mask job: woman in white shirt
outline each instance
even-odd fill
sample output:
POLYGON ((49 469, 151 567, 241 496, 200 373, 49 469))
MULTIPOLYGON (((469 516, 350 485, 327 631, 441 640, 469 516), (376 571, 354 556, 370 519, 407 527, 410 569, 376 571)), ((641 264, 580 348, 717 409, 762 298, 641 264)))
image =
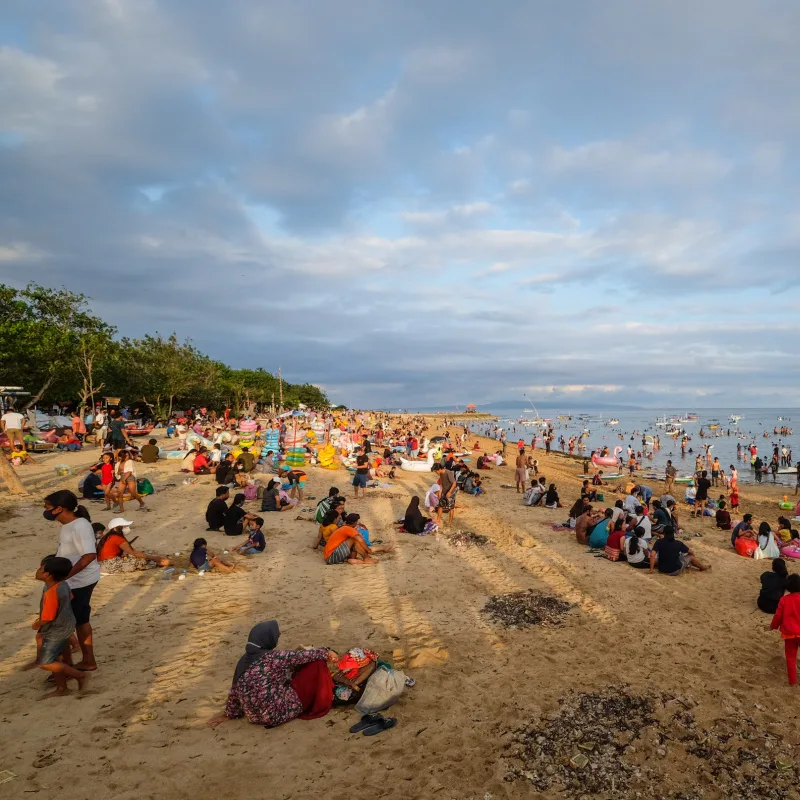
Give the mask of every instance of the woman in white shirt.
POLYGON ((76 633, 82 652, 82 659, 74 668, 84 671, 97 670, 93 649, 93 636, 90 622, 91 610, 90 602, 92 593, 100 577, 95 536, 87 510, 79 504, 76 495, 66 489, 49 494, 45 499, 43 516, 49 521, 58 521, 61 527, 56 555, 69 559, 74 566, 66 580, 72 594, 71 604, 76 621, 76 633))
POLYGON ((649 552, 647 548, 647 542, 644 537, 644 530, 640 527, 636 527, 630 536, 626 536, 624 547, 627 561, 633 568, 649 568, 649 552))
POLYGON ((139 510, 146 510, 146 506, 142 498, 138 493, 137 486, 136 463, 126 450, 121 450, 115 468, 116 483, 111 493, 114 502, 118 504, 120 514, 124 513, 124 494, 127 489, 132 500, 137 500, 139 504, 139 510))

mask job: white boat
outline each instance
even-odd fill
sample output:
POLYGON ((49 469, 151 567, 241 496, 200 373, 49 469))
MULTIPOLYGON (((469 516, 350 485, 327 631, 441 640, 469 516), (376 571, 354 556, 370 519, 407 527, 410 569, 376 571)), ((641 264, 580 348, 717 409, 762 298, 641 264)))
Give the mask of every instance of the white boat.
POLYGON ((670 424, 669 421, 666 416, 662 416, 655 421, 655 425, 658 427, 666 427, 670 424))
POLYGON ((608 421, 608 425, 617 425, 619 424, 619 420, 615 418, 613 418, 608 421))
POLYGON ((733 414, 728 417, 729 421, 735 424, 737 424, 743 419, 743 415, 733 414))

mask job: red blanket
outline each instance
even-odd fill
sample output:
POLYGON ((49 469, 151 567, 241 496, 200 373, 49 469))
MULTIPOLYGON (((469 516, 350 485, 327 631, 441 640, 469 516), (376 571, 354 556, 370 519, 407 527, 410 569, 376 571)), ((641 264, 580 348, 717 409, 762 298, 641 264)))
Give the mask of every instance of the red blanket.
POLYGON ((307 720, 319 718, 325 716, 332 707, 334 685, 325 661, 314 661, 299 668, 290 682, 292 687, 297 694, 303 706, 304 712, 300 715, 301 719, 307 720))

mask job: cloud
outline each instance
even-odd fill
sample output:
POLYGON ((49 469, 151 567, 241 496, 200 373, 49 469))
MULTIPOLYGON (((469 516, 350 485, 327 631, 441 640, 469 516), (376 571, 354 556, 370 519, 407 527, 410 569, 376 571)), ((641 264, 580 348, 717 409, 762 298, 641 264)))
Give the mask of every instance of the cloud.
POLYGON ((794 81, 800 59, 793 37, 800 11, 791 5, 764 7, 740 0, 699 4, 610 0, 595 9, 513 0, 500 11, 476 0, 387 4, 234 0, 224 5, 186 0, 64 0, 43 18, 31 4, 12 1, 0 46, 0 107, 0 279, 18 285, 34 280, 83 292, 126 335, 173 328, 222 360, 284 371, 290 379, 321 382, 347 404, 405 406, 499 399, 535 388, 568 395, 572 404, 599 399, 658 403, 658 396, 764 403, 789 395, 800 332, 794 325, 800 258, 795 170, 800 111, 794 81))

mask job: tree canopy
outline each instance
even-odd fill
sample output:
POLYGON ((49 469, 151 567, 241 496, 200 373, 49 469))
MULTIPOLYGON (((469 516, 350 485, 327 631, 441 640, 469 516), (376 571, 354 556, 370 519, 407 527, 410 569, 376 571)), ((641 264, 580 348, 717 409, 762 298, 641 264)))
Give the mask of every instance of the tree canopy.
POLYGON ((41 400, 49 402, 69 401, 78 404, 89 404, 103 396, 120 396, 122 404, 147 403, 158 415, 167 415, 175 408, 186 406, 229 407, 236 413, 254 404, 278 404, 282 390, 284 407, 302 404, 316 408, 328 407, 329 403, 325 392, 310 383, 289 384, 264 369, 235 369, 211 358, 195 347, 190 340, 181 342, 174 333, 166 336, 156 332, 140 339, 118 338, 116 328, 90 312, 88 298, 65 289, 52 289, 32 284, 21 290, 0 284, 0 375, 4 384, 24 386, 32 395, 29 405, 41 400))

